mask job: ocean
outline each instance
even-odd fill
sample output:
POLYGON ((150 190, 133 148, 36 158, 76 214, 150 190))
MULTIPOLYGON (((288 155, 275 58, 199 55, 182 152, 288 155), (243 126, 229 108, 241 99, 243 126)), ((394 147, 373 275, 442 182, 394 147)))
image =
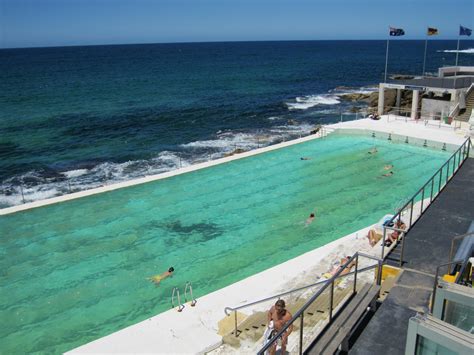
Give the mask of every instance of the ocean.
MULTIPOLYGON (((341 94, 352 92, 371 92, 384 78, 386 41, 277 41, 269 42, 190 43, 8 49, 0 49, 0 208, 171 170, 205 160, 218 158, 237 149, 248 150, 308 134, 315 125, 357 118, 353 111, 354 106, 363 110, 365 104, 343 101, 341 94)), ((387 73, 421 75, 423 65, 424 41, 391 40, 387 73)), ((429 41, 425 71, 436 73, 439 66, 455 65, 456 41, 429 41)), ((462 40, 459 65, 474 65, 474 41, 462 40)))

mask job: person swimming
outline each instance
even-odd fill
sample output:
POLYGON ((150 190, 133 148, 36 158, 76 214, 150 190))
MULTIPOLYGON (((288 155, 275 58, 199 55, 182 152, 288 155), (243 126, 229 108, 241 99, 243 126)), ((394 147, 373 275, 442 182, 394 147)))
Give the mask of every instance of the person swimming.
POLYGON ((172 275, 174 271, 174 267, 170 267, 167 271, 161 274, 152 276, 153 277, 147 278, 151 281, 157 285, 162 281, 168 277, 172 276, 172 275))
POLYGON ((310 215, 305 222, 305 227, 309 226, 315 219, 315 213, 311 213, 310 215))

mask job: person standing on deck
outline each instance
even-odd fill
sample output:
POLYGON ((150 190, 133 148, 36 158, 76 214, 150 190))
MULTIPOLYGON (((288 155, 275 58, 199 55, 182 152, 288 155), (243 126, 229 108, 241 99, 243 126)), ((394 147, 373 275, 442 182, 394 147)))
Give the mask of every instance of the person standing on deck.
MULTIPOLYGON (((281 300, 276 301, 275 305, 271 307, 268 313, 268 323, 273 322, 273 335, 277 334, 292 318, 291 313, 285 309, 286 305, 284 300, 280 299, 281 300)), ((293 329, 293 325, 290 325, 281 337, 281 350, 281 354, 285 354, 288 338, 293 329)), ((269 354, 274 355, 276 351, 277 344, 280 340, 275 342, 269 349, 269 354)))

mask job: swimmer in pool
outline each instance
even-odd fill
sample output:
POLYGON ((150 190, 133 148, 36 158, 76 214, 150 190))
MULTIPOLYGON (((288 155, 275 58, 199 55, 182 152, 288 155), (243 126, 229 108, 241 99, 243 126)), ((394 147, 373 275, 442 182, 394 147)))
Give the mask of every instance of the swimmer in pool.
POLYGON ((175 268, 171 267, 167 271, 159 275, 156 275, 149 278, 148 279, 157 285, 159 285, 159 283, 168 277, 172 276, 174 269, 175 268))
POLYGON ((309 226, 315 219, 315 213, 311 213, 309 217, 307 219, 305 223, 305 227, 309 226))

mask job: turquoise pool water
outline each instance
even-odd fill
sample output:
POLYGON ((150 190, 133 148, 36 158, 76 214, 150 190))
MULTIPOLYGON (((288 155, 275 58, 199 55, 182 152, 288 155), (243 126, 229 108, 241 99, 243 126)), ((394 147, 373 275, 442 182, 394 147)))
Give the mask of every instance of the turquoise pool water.
POLYGON ((192 281, 195 296, 201 296, 325 244, 353 231, 373 223, 413 194, 448 157, 449 153, 360 136, 335 135, 163 180, 0 217, 1 231, 1 253, 0 350, 5 353, 18 353, 38 351, 63 352, 169 309, 172 287, 178 286, 183 290, 186 281, 192 281), (166 269, 173 265, 177 273, 157 287, 145 279, 166 269), (394 176, 385 178, 381 177, 385 164, 393 164, 394 176), (305 229, 304 222, 310 213, 317 210, 317 219, 305 229), (378 154, 367 154, 374 144, 378 147, 378 154))

